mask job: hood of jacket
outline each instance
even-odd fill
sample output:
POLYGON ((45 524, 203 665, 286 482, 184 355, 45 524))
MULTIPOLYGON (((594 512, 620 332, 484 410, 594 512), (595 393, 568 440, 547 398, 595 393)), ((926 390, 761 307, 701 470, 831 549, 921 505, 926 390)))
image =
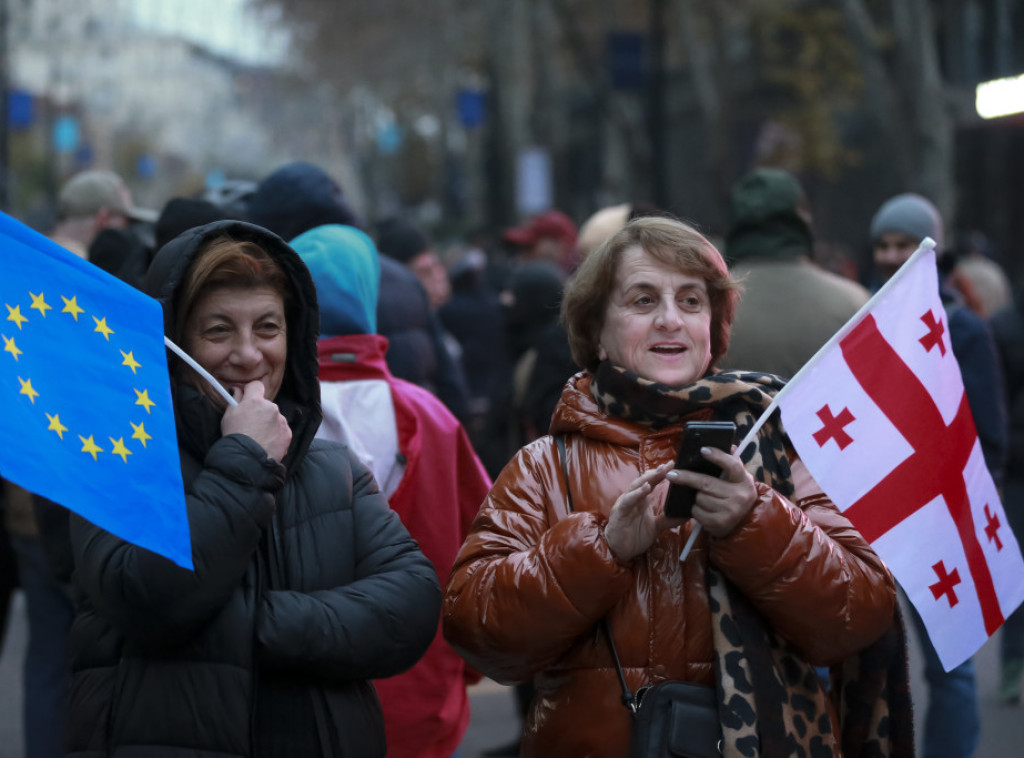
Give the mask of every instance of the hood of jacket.
MULTIPOLYGON (((147 272, 143 290, 158 300, 163 308, 165 334, 180 345, 181 336, 176 333, 181 285, 198 251, 215 238, 227 238, 255 243, 267 252, 286 274, 292 289, 292 301, 286 313, 287 331, 287 363, 281 389, 275 401, 291 426, 293 437, 289 451, 283 462, 290 471, 302 457, 316 433, 322 418, 318 372, 317 341, 319 334, 319 312, 314 284, 309 271, 296 252, 279 237, 263 228, 245 222, 229 220, 214 222, 188 230, 170 241, 159 250, 147 272)), ((222 412, 205 396, 184 379, 183 363, 176 355, 168 353, 179 444, 200 460, 219 437, 222 412)))

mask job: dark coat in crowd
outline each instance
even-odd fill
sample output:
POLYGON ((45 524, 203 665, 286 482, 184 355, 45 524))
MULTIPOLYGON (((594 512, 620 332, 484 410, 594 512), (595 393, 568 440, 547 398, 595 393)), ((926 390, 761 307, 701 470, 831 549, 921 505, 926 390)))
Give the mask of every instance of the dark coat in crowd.
POLYGON ((254 241, 268 251, 288 275, 295 297, 287 313, 288 357, 283 384, 275 400, 294 432, 289 452, 280 463, 268 457, 260 445, 245 435, 220 436, 220 413, 199 390, 171 374, 195 571, 189 571, 72 515, 78 613, 72 633, 73 680, 69 729, 69 756, 273 756, 294 755, 385 756, 382 714, 370 679, 392 676, 412 666, 426 650, 437 629, 440 594, 436 573, 377 488, 371 474, 343 445, 313 439, 321 420, 316 346, 319 318, 312 278, 296 254, 277 237, 249 224, 228 221, 192 229, 162 248, 147 277, 147 290, 164 303, 166 324, 175 335, 175 294, 198 247, 216 234, 254 241))
POLYGON ((521 447, 547 432, 553 412, 566 381, 578 370, 572 360, 566 333, 559 321, 559 312, 564 275, 556 264, 548 261, 529 261, 516 267, 510 277, 508 291, 510 298, 506 311, 505 324, 506 361, 510 369, 494 389, 484 431, 486 441, 481 457, 492 478, 496 478, 504 466, 521 447))
POLYGON ((466 413, 467 392, 463 373, 444 345, 442 328, 438 317, 430 309, 426 292, 415 275, 401 263, 384 255, 380 255, 381 270, 380 293, 377 310, 377 332, 389 340, 386 360, 389 370, 395 376, 423 387, 437 396, 454 416, 461 419, 466 413))
POLYGON ((1024 543, 1024 289, 1016 293, 1012 304, 998 311, 991 320, 992 330, 999 349, 1006 384, 1009 424, 1008 457, 1004 482, 1003 504, 1012 529, 1019 543, 1024 543))
POLYGON ((947 313, 950 343, 962 375, 965 391, 986 464, 997 486, 1001 486, 1004 478, 1009 447, 1009 434, 1005 384, 1000 363, 999 352, 991 329, 988 323, 960 302, 955 291, 942 282, 940 294, 947 313))
POLYGON ((991 320, 991 326, 999 350, 1006 383, 1009 417, 1009 456, 1007 464, 1007 478, 1024 480, 1024 291, 1018 291, 1015 296, 1013 304, 997 312, 991 320))
POLYGON ((475 399, 489 399, 497 380, 507 370, 504 341, 504 315, 497 293, 486 282, 486 270, 483 263, 475 269, 467 265, 457 267, 452 273, 452 296, 438 311, 442 325, 459 343, 463 349, 462 363, 469 396, 475 399))

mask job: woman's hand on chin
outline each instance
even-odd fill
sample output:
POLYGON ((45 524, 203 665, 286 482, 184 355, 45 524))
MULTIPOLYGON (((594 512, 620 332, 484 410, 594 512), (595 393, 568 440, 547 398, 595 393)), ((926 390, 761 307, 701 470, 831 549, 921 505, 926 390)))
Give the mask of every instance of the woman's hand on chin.
POLYGON ((714 448, 703 448, 701 452, 705 458, 721 467, 722 473, 720 478, 680 469, 672 472, 667 476, 671 481, 691 486, 697 490, 692 515, 712 537, 724 537, 733 531, 752 509, 757 500, 757 492, 753 478, 738 457, 714 448))
POLYGON ((653 494, 655 487, 665 479, 667 473, 672 470, 673 463, 667 463, 645 473, 632 482, 624 493, 617 499, 610 512, 608 521, 604 529, 604 537, 617 560, 625 563, 647 551, 662 531, 682 523, 683 519, 669 519, 654 510, 659 498, 653 494))
POLYGON ((221 420, 222 435, 243 434, 250 437, 262 447, 270 458, 281 461, 287 453, 292 437, 291 429, 275 403, 266 399, 264 385, 259 381, 252 381, 245 385, 244 390, 232 389, 232 394, 238 402, 237 406, 228 407, 221 420))

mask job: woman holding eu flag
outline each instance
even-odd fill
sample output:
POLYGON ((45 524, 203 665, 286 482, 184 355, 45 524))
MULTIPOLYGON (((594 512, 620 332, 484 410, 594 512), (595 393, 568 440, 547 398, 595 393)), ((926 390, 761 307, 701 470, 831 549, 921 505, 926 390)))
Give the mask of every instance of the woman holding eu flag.
POLYGON ((371 679, 392 676, 414 665, 435 637, 441 598, 436 573, 379 491, 369 471, 341 445, 313 439, 321 420, 316 342, 319 320, 314 284, 303 262, 287 244, 261 227, 224 220, 187 231, 160 249, 147 275, 146 289, 163 303, 166 332, 234 397, 233 405, 187 365, 172 356, 171 383, 195 568, 193 572, 72 516, 78 612, 72 634, 73 679, 67 750, 73 755, 385 756, 383 721, 371 679))

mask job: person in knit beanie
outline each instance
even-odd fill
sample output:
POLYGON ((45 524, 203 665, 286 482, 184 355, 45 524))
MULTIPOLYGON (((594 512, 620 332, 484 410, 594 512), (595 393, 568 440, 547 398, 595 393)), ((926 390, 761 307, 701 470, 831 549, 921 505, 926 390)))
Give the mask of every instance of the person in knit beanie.
MULTIPOLYGON (((1008 417, 997 347, 988 324, 963 304, 956 293, 945 281, 942 261, 940 257, 940 290, 948 326, 950 343, 962 375, 965 393, 975 424, 985 462, 997 486, 1002 483, 1008 446, 1008 417)), ((923 740, 924 754, 968 758, 974 754, 980 738, 980 717, 974 663, 971 658, 948 672, 944 670, 916 608, 912 610, 911 617, 917 632, 924 660, 924 671, 929 693, 923 740)), ((876 212, 870 224, 870 239, 873 247, 876 279, 880 285, 888 280, 915 252, 924 238, 929 237, 935 241, 938 256, 944 251, 943 219, 933 203, 921 195, 905 192, 888 200, 876 212)))
POLYGON ((869 299, 869 293, 858 283, 823 268, 814 261, 811 205, 797 177, 783 170, 759 166, 738 179, 730 192, 729 220, 723 252, 735 277, 743 281, 745 291, 734 317, 728 350, 719 365, 726 368, 755 369, 791 378, 869 299))
POLYGON ((912 193, 904 193, 891 198, 882 205, 875 214, 870 224, 870 236, 873 247, 875 269, 883 284, 912 256, 925 236, 935 240, 937 256, 942 254, 944 247, 943 220, 936 207, 925 197, 912 193))

